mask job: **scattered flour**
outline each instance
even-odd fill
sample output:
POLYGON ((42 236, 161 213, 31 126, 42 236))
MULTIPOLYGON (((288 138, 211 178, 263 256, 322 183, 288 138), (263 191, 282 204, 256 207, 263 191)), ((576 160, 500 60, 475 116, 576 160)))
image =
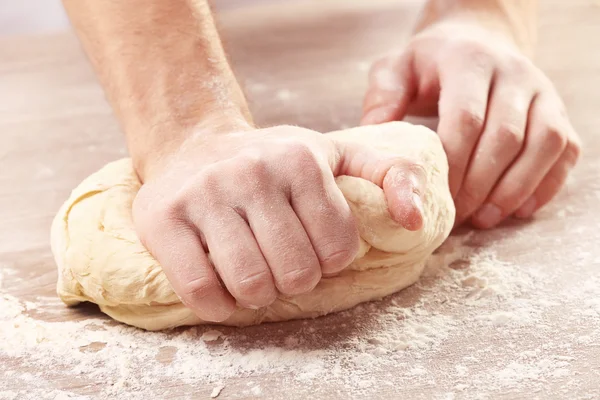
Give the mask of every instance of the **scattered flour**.
MULTIPOLYGON (((93 398, 143 399, 168 397, 169 387, 179 387, 182 393, 191 391, 207 398, 223 397, 224 388, 229 399, 265 396, 264 380, 275 379, 281 384, 313 390, 320 385, 339 384, 349 393, 368 396, 386 388, 407 387, 439 387, 447 392, 448 398, 468 393, 475 387, 480 394, 518 390, 539 391, 550 381, 559 381, 565 388, 578 384, 574 364, 585 360, 585 356, 572 351, 571 345, 600 343, 600 276, 593 276, 581 287, 567 287, 555 292, 540 292, 539 287, 552 283, 553 277, 540 268, 527 268, 499 259, 495 251, 476 245, 476 233, 452 237, 431 257, 421 280, 414 286, 381 302, 366 303, 350 310, 317 320, 272 324, 242 329, 195 327, 164 332, 147 332, 111 321, 92 310, 88 317, 66 321, 60 316, 81 314, 64 308, 56 298, 42 296, 34 301, 24 301, 7 292, 6 287, 13 270, 0 268, 0 362, 9 366, 0 373, 0 399, 93 398), (548 340, 550 327, 559 314, 554 311, 565 306, 565 299, 577 306, 566 324, 586 326, 569 334, 570 342, 548 340), (547 340, 522 337, 523 328, 538 333, 547 340), (251 382, 240 386, 239 378, 252 378, 251 382), (467 342, 472 348, 455 351, 467 342), (450 379, 440 382, 440 371, 450 379), (526 341, 530 350, 519 350, 526 341)), ((582 256, 582 263, 589 263, 592 255, 582 256)))
POLYGON ((214 387, 210 395, 211 398, 217 398, 220 394, 224 387, 223 385, 219 385, 219 386, 214 387))
POLYGON ((223 337, 223 333, 217 330, 210 330, 205 332, 204 332, 201 337, 202 340, 206 342, 212 342, 218 340, 222 335, 223 337))

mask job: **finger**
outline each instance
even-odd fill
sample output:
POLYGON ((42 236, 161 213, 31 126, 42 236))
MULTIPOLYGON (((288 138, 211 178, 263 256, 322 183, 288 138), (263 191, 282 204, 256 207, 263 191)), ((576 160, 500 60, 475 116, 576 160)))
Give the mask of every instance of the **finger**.
POLYGON ((229 318, 236 308, 235 301, 222 286, 219 281, 194 229, 183 222, 175 222, 165 219, 161 224, 161 230, 151 229, 151 235, 145 244, 162 267, 175 292, 186 306, 193 310, 200 319, 211 322, 221 322, 229 318))
POLYGON ((360 124, 365 125, 378 124, 395 120, 401 120, 405 115, 409 105, 416 92, 416 80, 413 67, 413 53, 409 52, 399 56, 390 56, 383 59, 374 64, 369 73, 369 86, 363 104, 363 114, 360 124))
POLYGON ((558 159, 566 145, 566 122, 561 118, 556 105, 555 97, 541 94, 535 97, 532 103, 524 147, 522 152, 498 183, 484 205, 474 214, 473 224, 481 228, 489 228, 495 226, 521 206, 533 193, 543 178, 558 159))
POLYGON ((516 218, 530 218, 535 212, 546 204, 555 197, 564 185, 571 170, 572 170, 580 156, 581 148, 579 141, 575 136, 574 131, 565 149, 558 160, 545 176, 532 196, 526 201, 520 207, 515 213, 516 218))
POLYGON ((461 58, 459 62, 452 62, 441 67, 440 72, 440 88, 439 115, 440 119, 438 131, 448 158, 450 170, 449 175, 449 182, 452 196, 456 196, 462 184, 465 173, 474 148, 484 127, 489 94, 494 70, 492 62, 485 60, 477 61, 477 59, 461 58))
POLYGON ((290 194, 290 202, 310 241, 320 264, 322 274, 331 274, 339 272, 348 266, 353 260, 359 248, 359 237, 357 227, 346 200, 335 182, 334 175, 327 165, 323 165, 315 159, 313 153, 308 152, 303 157, 301 153, 289 156, 288 168, 297 176, 291 181, 290 194))
POLYGON ((414 231, 422 228, 423 218, 423 211, 422 198, 424 185, 426 177, 423 167, 416 163, 399 157, 392 157, 387 154, 381 154, 373 149, 369 149, 351 142, 336 142, 340 156, 335 174, 359 177, 373 182, 384 190, 390 213, 393 219, 406 229, 414 231))
POLYGON ((423 222, 423 204, 421 196, 423 195, 423 183, 425 180, 425 173, 423 168, 417 165, 404 160, 399 160, 388 170, 383 181, 383 187, 390 213, 395 221, 399 222, 406 230, 415 231, 421 229, 423 222))
POLYGON ((241 306, 255 309, 269 305, 276 299, 277 293, 271 273, 252 232, 245 220, 236 212, 230 208, 225 210, 213 210, 210 216, 198 222, 205 237, 211 256, 214 265, 226 287, 241 306))
POLYGON ((321 277, 321 267, 310 240, 303 226, 286 198, 282 196, 280 201, 272 201, 268 203, 255 203, 254 208, 247 211, 247 216, 251 229, 270 268, 277 289, 282 293, 288 295, 294 295, 308 292, 316 286, 321 277))
POLYGON ((525 138, 525 132, 529 110, 534 94, 533 89, 528 89, 526 83, 508 78, 497 78, 494 83, 489 102, 488 115, 484 130, 470 160, 463 182, 455 199, 457 211, 456 225, 460 225, 465 220, 487 199, 494 186, 519 154, 522 148, 525 138))

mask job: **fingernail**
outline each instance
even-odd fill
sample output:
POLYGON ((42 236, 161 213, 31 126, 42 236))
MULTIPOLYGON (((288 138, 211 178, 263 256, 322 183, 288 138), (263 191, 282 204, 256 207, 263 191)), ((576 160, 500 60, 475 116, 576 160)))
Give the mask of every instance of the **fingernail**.
POLYGON ((373 109, 366 114, 361 120, 361 125, 373 125, 391 121, 397 108, 393 106, 388 106, 384 107, 380 107, 373 109))
POLYGON ((502 210, 493 204, 489 203, 484 205, 479 209, 475 215, 475 219, 484 227, 487 228, 492 227, 499 223, 502 219, 502 210))
POLYGON ((532 196, 514 213, 515 217, 523 219, 530 218, 533 214, 536 208, 537 204, 537 202, 534 196, 532 196))
POLYGON ((412 198, 414 206, 418 209, 418 210, 422 217, 424 208, 422 200, 419 194, 417 193, 413 193, 412 198))

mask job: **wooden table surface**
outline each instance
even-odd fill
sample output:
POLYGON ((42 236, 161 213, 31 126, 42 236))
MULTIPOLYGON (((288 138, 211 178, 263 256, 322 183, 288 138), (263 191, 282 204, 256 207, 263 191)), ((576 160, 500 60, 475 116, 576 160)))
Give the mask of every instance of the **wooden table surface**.
MULTIPOLYGON (((111 322, 92 307, 64 308, 55 296, 56 271, 48 243, 51 218, 76 184, 107 162, 126 155, 123 137, 73 34, 0 38, 0 342, 0 398, 208 398, 214 388, 223 387, 218 398, 412 398, 435 399, 472 398, 600 398, 600 183, 598 179, 600 156, 600 4, 593 0, 564 1, 541 1, 538 64, 554 80, 568 107, 574 125, 584 140, 584 157, 563 193, 531 222, 510 222, 491 232, 458 232, 434 258, 422 282, 384 301, 315 320, 273 324, 243 329, 218 328, 222 337, 211 343, 204 328, 179 329, 169 333, 148 333, 111 322)), ((314 1, 270 3, 224 9, 219 18, 235 71, 241 76, 258 124, 299 124, 322 132, 357 125, 369 61, 392 46, 403 44, 421 5, 420 1, 314 1)))

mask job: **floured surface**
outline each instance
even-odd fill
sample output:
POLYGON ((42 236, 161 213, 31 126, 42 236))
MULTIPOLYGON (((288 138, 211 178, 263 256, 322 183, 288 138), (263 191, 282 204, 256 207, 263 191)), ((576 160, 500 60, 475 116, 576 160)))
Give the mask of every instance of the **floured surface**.
MULTIPOLYGON (((170 334, 151 334, 114 324, 91 307, 67 310, 55 296, 56 269, 47 240, 51 219, 70 190, 86 176, 110 160, 125 156, 123 140, 76 42, 71 36, 0 40, 0 205, 0 399, 78 398, 208 398, 219 388, 218 398, 271 398, 306 399, 311 394, 318 398, 463 399, 534 398, 600 399, 600 319, 598 301, 600 294, 600 181, 599 91, 589 89, 600 86, 600 54, 580 48, 600 47, 600 9, 591 0, 542 2, 539 61, 564 96, 571 117, 584 142, 584 158, 565 191, 530 224, 509 224, 495 231, 456 237, 433 259, 422 282, 378 305, 369 304, 348 312, 310 321, 271 324, 242 329, 206 327, 178 330, 170 334), (455 269, 441 267, 463 253, 467 262, 454 264, 455 269)), ((235 69, 244 75, 259 124, 294 123, 325 131, 354 126, 359 115, 366 63, 385 49, 390 36, 402 38, 418 8, 415 1, 392 1, 395 5, 379 8, 379 2, 340 2, 362 4, 360 11, 327 12, 311 3, 311 11, 294 10, 253 20, 239 15, 222 19, 235 69), (285 108, 276 93, 287 89, 285 108), (348 34, 365 40, 348 42, 348 34)))
MULTIPOLYGON (((69 315, 56 299, 43 296, 26 303, 2 290, 0 301, 0 353, 12 366, 3 373, 0 396, 23 398, 24 392, 10 388, 27 387, 30 398, 54 398, 57 394, 91 396, 99 391, 106 397, 119 394, 119 398, 157 398, 172 393, 172 385, 181 393, 190 391, 208 396, 214 392, 226 399, 254 397, 257 392, 273 395, 278 392, 271 386, 271 380, 298 388, 289 398, 300 398, 312 393, 329 393, 325 384, 335 384, 340 393, 370 396, 383 393, 404 393, 413 398, 435 387, 441 398, 464 397, 496 397, 497 393, 530 392, 567 394, 584 387, 592 376, 582 375, 580 371, 600 371, 600 352, 596 346, 600 341, 600 270, 588 278, 583 286, 563 285, 545 263, 532 261, 516 264, 498 255, 501 249, 491 245, 481 246, 478 233, 471 232, 453 236, 430 260, 419 284, 385 300, 382 304, 370 303, 346 312, 316 320, 280 323, 244 329, 224 328, 188 328, 166 333, 150 333, 117 324, 90 310, 86 318, 79 321, 54 322, 46 320, 47 315, 69 315), (70 370, 69 380, 75 387, 61 387, 64 370, 70 370)), ((571 265, 571 273, 590 263, 600 264, 600 258, 581 252, 579 263, 571 265)), ((526 236, 535 230, 533 226, 520 228, 520 235, 526 236)), ((17 275, 12 269, 4 268, 5 279, 17 275)), ((501 246, 514 241, 514 237, 499 240, 501 246)), ((600 397, 600 390, 589 394, 600 397)))

